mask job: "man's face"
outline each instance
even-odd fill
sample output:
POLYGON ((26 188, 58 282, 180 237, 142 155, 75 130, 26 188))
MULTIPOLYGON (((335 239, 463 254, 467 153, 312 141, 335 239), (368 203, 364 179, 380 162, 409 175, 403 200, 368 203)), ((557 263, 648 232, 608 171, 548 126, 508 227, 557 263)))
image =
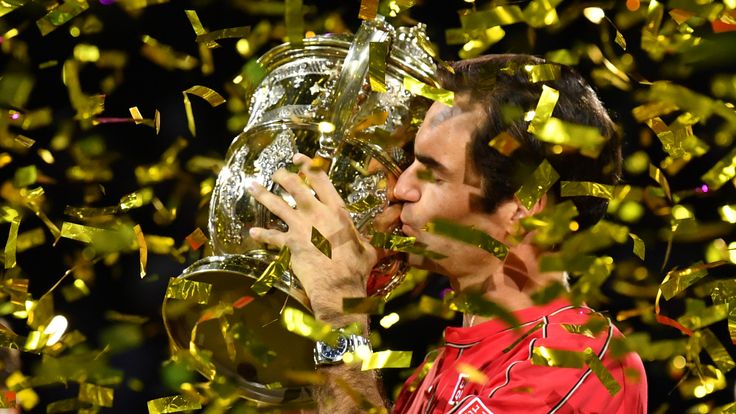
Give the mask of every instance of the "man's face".
POLYGON ((432 261, 417 255, 410 256, 410 265, 429 269, 451 276, 468 262, 489 254, 479 248, 426 232, 426 224, 434 219, 441 218, 484 231, 498 240, 504 240, 507 236, 510 210, 509 203, 504 203, 493 213, 483 212, 477 207, 482 195, 480 175, 472 167, 469 150, 472 138, 483 118, 482 111, 450 107, 436 102, 428 112, 415 140, 415 160, 399 177, 394 190, 394 197, 403 203, 401 215, 402 229, 406 235, 413 236, 429 250, 448 256, 444 259, 432 261))

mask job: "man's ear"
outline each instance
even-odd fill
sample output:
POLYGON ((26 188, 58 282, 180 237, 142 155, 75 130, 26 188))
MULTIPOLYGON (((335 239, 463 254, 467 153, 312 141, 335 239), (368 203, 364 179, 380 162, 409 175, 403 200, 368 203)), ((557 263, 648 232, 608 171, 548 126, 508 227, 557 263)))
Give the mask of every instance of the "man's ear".
POLYGON ((532 216, 539 213, 544 210, 547 204, 548 198, 546 193, 529 209, 526 208, 517 197, 514 197, 514 201, 516 205, 516 210, 512 217, 513 221, 517 222, 522 219, 532 216))

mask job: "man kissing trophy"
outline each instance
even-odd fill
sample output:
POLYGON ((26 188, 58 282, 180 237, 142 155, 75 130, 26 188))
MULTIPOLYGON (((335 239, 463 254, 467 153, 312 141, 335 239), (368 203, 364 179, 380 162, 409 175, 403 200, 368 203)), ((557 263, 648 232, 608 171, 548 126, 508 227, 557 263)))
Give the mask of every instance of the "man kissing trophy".
MULTIPOLYGON (((293 206, 295 201, 272 180, 272 173, 281 168, 294 169, 293 156, 300 152, 316 160, 312 168, 324 168, 346 205, 357 229, 368 238, 380 232, 384 239, 401 235, 383 216, 389 213, 390 185, 411 160, 402 150, 411 140, 430 102, 421 96, 438 85, 435 76, 436 68, 423 25, 394 28, 380 16, 363 24, 354 36, 320 35, 275 47, 258 59, 266 74, 250 98, 248 124, 231 144, 211 198, 209 221, 210 242, 214 255, 195 262, 169 284, 162 311, 173 352, 188 353, 200 372, 212 381, 221 376, 236 384, 239 395, 260 405, 307 406, 312 400, 309 381, 297 373, 314 372, 314 340, 292 333, 282 325, 282 313, 289 307, 310 313, 308 298, 289 269, 289 252, 262 245, 247 236, 251 226, 285 230, 287 225, 248 195, 247 187, 255 181, 293 206)), ((368 281, 369 295, 385 295, 400 282, 406 267, 403 254, 389 254, 377 264, 368 281)), ((325 238, 313 229, 313 243, 329 255, 325 238)))

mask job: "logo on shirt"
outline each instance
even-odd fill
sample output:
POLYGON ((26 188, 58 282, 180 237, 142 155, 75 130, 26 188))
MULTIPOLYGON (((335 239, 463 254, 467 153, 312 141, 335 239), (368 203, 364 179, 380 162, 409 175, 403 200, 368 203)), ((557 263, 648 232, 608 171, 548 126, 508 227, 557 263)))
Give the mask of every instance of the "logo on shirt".
POLYGON ((480 399, 477 395, 471 399, 464 405, 460 408, 457 414, 494 414, 480 399))
POLYGON ((467 378, 470 377, 466 374, 460 373, 459 376, 448 403, 452 406, 459 402, 463 394, 464 389, 467 383, 467 378))

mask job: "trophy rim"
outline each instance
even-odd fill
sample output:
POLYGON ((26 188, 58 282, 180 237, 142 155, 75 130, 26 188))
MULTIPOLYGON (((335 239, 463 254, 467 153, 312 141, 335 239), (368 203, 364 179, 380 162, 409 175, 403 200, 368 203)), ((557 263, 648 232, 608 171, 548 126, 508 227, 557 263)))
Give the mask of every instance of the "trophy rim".
MULTIPOLYGON (((241 397, 254 402, 269 405, 285 407, 307 407, 314 403, 311 386, 275 387, 253 381, 248 381, 221 364, 215 368, 224 374, 238 385, 238 392, 241 397), (287 401, 286 396, 290 393, 300 396, 287 401)), ((275 257, 275 253, 265 250, 253 250, 243 254, 225 254, 205 257, 196 261, 182 271, 176 278, 181 279, 188 279, 194 276, 216 271, 220 273, 228 273, 256 280, 253 276, 248 273, 244 261, 253 260, 266 263, 270 263, 275 257)), ((284 279, 288 277, 293 278, 288 270, 280 279, 275 281, 272 286, 295 300, 311 313, 311 308, 306 294, 299 288, 291 287, 284 279)), ((167 315, 166 309, 170 298, 164 297, 162 305, 162 319, 172 352, 189 349, 187 345, 181 343, 173 333, 172 322, 167 315)), ((204 372, 198 370, 203 376, 208 377, 204 372)))

